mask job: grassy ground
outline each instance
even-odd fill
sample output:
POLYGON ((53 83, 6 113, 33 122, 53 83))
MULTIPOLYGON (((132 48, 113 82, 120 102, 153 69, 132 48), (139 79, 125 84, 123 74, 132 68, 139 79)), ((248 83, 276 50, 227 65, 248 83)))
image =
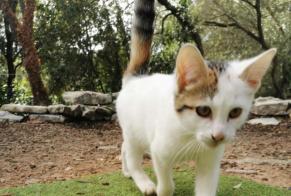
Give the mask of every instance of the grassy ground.
MULTIPOLYGON (((99 196, 137 196, 141 195, 135 186, 132 180, 126 178, 117 172, 116 173, 106 174, 88 177, 78 180, 60 181, 48 184, 35 184, 23 187, 4 189, 0 189, 0 196, 38 196, 70 196, 74 195, 99 196)), ((291 191, 279 189, 279 188, 272 187, 241 179, 236 177, 222 176, 219 185, 218 196, 283 196, 291 195, 291 191)), ((175 179, 176 187, 175 196, 189 196, 193 195, 194 174, 189 169, 181 170, 175 172, 175 179)), ((149 171, 148 172, 153 178, 153 173, 149 171)))

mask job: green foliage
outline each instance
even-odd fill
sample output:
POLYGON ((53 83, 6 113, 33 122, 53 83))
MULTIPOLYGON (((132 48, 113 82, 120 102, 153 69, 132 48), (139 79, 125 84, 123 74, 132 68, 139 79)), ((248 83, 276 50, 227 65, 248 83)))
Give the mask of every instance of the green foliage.
POLYGON ((113 2, 109 6, 101 1, 60 1, 48 1, 48 3, 40 5, 37 17, 38 24, 36 30, 36 35, 39 47, 39 53, 43 62, 43 68, 48 78, 49 91, 53 94, 59 94, 66 90, 116 91, 120 89, 121 81, 122 66, 126 65, 127 59, 124 43, 125 38, 128 45, 128 39, 124 33, 126 31, 120 19, 120 9, 118 4, 113 2), (115 15, 118 19, 114 19, 115 15))
MULTIPOLYGON (((65 196, 74 195, 93 195, 116 196, 135 196, 141 195, 131 179, 125 178, 121 173, 112 173, 110 174, 106 174, 84 178, 80 180, 73 180, 56 182, 49 184, 35 184, 24 187, 5 189, 0 190, 0 194, 14 194, 19 196, 34 195, 61 195, 65 196)), ((289 191, 256 183, 236 177, 221 176, 220 182, 217 195, 220 196, 230 195, 235 196, 249 195, 256 196, 284 196, 289 194, 289 191), (240 188, 232 188, 241 183, 240 188)), ((175 195, 178 196, 193 195, 194 176, 192 171, 188 168, 174 172, 174 178, 176 185, 175 195)), ((148 172, 153 179, 153 171, 148 171, 148 172)))
MULTIPOLYGON (((48 0, 46 1, 38 1, 38 7, 36 13, 34 30, 38 51, 42 64, 42 76, 52 98, 56 101, 60 100, 61 92, 68 90, 88 90, 108 92, 120 91, 122 74, 129 59, 131 16, 133 12, 133 0, 96 1, 86 0, 82 1, 76 0, 69 1, 57 0, 48 0)), ((172 1, 168 1, 178 10, 178 15, 192 24, 201 36, 206 58, 213 60, 226 60, 239 59, 254 56, 262 51, 262 44, 234 25, 234 20, 245 29, 255 35, 259 35, 257 21, 257 13, 247 2, 239 0, 220 0, 216 1, 206 0, 197 0, 193 5, 191 0, 172 1), (209 22, 215 22, 226 26, 209 25, 209 22)), ((270 70, 262 85, 258 95, 291 97, 291 21, 290 0, 271 1, 261 0, 262 27, 265 42, 268 48, 274 47, 278 48, 278 54, 274 64, 274 68, 270 70)), ((176 55, 181 44, 185 42, 194 42, 194 38, 187 26, 183 26, 173 14, 163 6, 157 6, 157 15, 155 23, 155 32, 152 49, 152 57, 148 67, 148 72, 173 73, 176 55)), ((7 65, 4 57, 5 43, 4 24, 2 12, 0 13, 0 104, 6 102, 7 65)), ((15 95, 12 101, 23 103, 31 101, 31 94, 26 83, 26 76, 21 70, 17 72, 17 78, 14 82, 15 95)), ((21 62, 22 57, 18 56, 16 62, 21 62)), ((256 1, 247 0, 254 5, 256 1)))
MULTIPOLYGON (((264 47, 270 48, 274 47, 278 49, 278 53, 273 66, 263 82, 263 84, 258 94, 262 96, 271 96, 291 97, 290 87, 291 89, 291 65, 290 61, 291 43, 290 34, 291 28, 290 5, 290 1, 286 0, 270 1, 261 0, 261 24, 264 41, 266 45, 265 47, 261 39, 256 40, 247 33, 250 33, 260 38, 257 19, 257 13, 254 8, 244 1, 237 1, 219 0, 217 1, 199 1, 199 5, 195 6, 195 9, 200 9, 200 21, 202 33, 205 35, 204 40, 204 45, 206 48, 208 58, 215 59, 237 59, 251 57, 261 52, 267 48, 264 47), (210 22, 214 22, 230 26, 226 26, 210 25, 210 22), (276 90, 276 85, 282 93, 278 93, 276 90), (241 28, 237 27, 237 24, 239 24, 241 28)), ((254 6, 256 1, 252 0, 247 1, 254 6)))

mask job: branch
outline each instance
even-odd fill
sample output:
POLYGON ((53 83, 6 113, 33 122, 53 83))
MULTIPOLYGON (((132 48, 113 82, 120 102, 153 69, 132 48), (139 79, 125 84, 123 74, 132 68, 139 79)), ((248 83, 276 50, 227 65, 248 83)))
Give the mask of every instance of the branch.
POLYGON ((256 0, 255 9, 256 9, 257 23, 258 34, 262 48, 267 49, 269 48, 266 43, 265 41, 264 34, 262 26, 262 20, 261 5, 261 0, 256 0))
POLYGON ((164 30, 164 24, 167 18, 173 14, 171 13, 169 13, 163 17, 162 21, 162 25, 161 34, 163 34, 164 30))
POLYGON ((235 18, 228 14, 227 13, 225 9, 218 3, 215 0, 214 2, 220 9, 225 15, 225 16, 233 22, 233 26, 234 26, 239 29, 245 33, 250 37, 262 45, 260 37, 255 34, 241 25, 235 18))
POLYGON ((15 72, 16 71, 18 67, 22 65, 23 61, 22 61, 18 63, 14 68, 15 72))
POLYGON ((227 24, 214 21, 206 21, 205 20, 204 25, 209 26, 213 26, 225 28, 230 27, 236 26, 236 24, 234 23, 229 23, 227 24))
POLYGON ((272 10, 269 5, 265 7, 267 8, 266 9, 269 13, 272 18, 279 29, 280 32, 281 30, 282 35, 285 36, 286 34, 281 24, 280 25, 280 21, 275 17, 275 14, 272 10))
POLYGON ((13 61, 15 61, 18 56, 22 51, 22 47, 13 57, 13 61))
POLYGON ((201 36, 200 35, 197 31, 195 27, 190 21, 188 17, 186 15, 184 16, 181 15, 181 11, 175 7, 171 4, 170 4, 168 0, 158 0, 158 2, 171 12, 171 13, 177 20, 184 30, 186 28, 189 32, 189 33, 192 37, 201 53, 203 55, 204 53, 201 36))
POLYGON ((255 8, 255 5, 253 4, 248 0, 240 0, 246 3, 252 7, 253 8, 255 8))

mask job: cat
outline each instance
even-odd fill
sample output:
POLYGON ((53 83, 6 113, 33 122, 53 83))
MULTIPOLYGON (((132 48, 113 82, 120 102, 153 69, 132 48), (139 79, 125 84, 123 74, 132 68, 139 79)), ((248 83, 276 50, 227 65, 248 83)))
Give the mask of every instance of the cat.
POLYGON ((123 136, 123 142, 121 152, 123 174, 128 177, 132 177, 137 186, 144 195, 172 196, 174 192, 174 185, 172 173, 172 169, 175 164, 187 160, 195 160, 197 169, 196 176, 195 192, 197 196, 215 196, 218 184, 220 163, 223 156, 225 144, 233 139, 236 131, 246 121, 255 94, 276 53, 276 49, 271 49, 253 58, 241 61, 233 61, 225 63, 214 63, 205 60, 197 48, 190 44, 184 44, 178 52, 174 73, 169 75, 163 74, 158 74, 139 76, 139 72, 148 61, 150 57, 150 50, 154 28, 153 23, 155 15, 154 6, 154 0, 135 0, 135 12, 133 24, 131 43, 131 57, 123 78, 123 85, 116 102, 117 113, 123 136), (149 153, 152 159, 154 171, 157 178, 157 186, 151 181, 142 168, 142 161, 144 153, 149 153))

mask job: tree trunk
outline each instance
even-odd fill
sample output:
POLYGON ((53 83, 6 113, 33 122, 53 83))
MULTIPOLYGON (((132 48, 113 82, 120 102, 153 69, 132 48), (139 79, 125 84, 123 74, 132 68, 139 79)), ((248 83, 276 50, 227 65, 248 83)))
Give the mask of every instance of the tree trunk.
POLYGON ((277 72, 276 69, 277 71, 276 67, 279 66, 278 58, 276 55, 273 60, 273 66, 271 68, 271 78, 273 86, 275 90, 275 97, 282 98, 283 98, 283 91, 281 90, 283 86, 282 85, 280 90, 280 88, 277 84, 277 79, 276 81, 277 76, 276 75, 277 72))
MULTIPOLYGON (((10 102, 13 97, 14 91, 13 93, 13 88, 14 88, 13 84, 15 77, 16 72, 15 69, 14 60, 15 62, 14 56, 15 50, 14 52, 13 45, 14 45, 16 36, 15 27, 10 24, 10 19, 8 15, 4 14, 4 28, 5 30, 6 42, 5 57, 7 65, 8 72, 7 81, 7 92, 6 96, 7 98, 7 102, 10 102)), ((9 8, 10 6, 12 12, 15 14, 16 10, 17 2, 17 0, 13 0, 9 2, 9 8)))
POLYGON ((33 96, 33 104, 38 105, 49 105, 50 103, 47 92, 44 86, 41 78, 40 63, 40 62, 33 42, 31 38, 30 40, 25 40, 25 48, 23 44, 24 54, 24 59, 23 64, 28 75, 28 77, 30 84, 33 96))
POLYGON ((7 101, 10 102, 10 101, 13 96, 13 83, 15 76, 14 62, 13 55, 14 53, 13 48, 14 38, 13 40, 13 35, 9 26, 9 22, 7 16, 4 16, 5 29, 6 41, 6 46, 5 57, 7 65, 8 70, 7 85, 7 101))
POLYGON ((34 42, 33 35, 33 22, 35 6, 35 0, 26 0, 24 9, 21 23, 16 16, 11 9, 11 8, 7 2, 0 4, 1 7, 5 14, 8 15, 11 20, 12 21, 8 21, 13 25, 10 26, 16 26, 16 30, 17 38, 21 45, 23 50, 23 57, 24 55, 23 65, 28 75, 28 79, 30 84, 33 96, 33 104, 38 105, 46 105, 50 104, 50 100, 49 100, 47 91, 42 81, 41 76, 40 62, 34 42))

